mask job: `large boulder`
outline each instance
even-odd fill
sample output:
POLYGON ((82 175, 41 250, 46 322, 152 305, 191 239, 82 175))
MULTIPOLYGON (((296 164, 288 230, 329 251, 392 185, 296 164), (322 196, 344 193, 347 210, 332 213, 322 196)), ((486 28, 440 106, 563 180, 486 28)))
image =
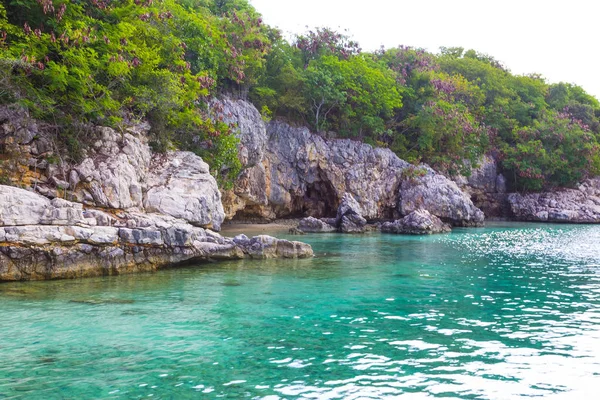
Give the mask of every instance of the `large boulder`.
POLYGON ((361 214, 361 207, 351 194, 345 193, 342 198, 337 212, 336 223, 342 233, 364 233, 367 221, 361 214))
POLYGON ((431 214, 426 210, 419 209, 414 211, 402 219, 391 222, 384 223, 381 227, 381 231, 385 233, 406 234, 420 235, 429 234, 446 233, 451 231, 451 226, 443 222, 437 217, 431 214))
POLYGON ((560 222, 587 223, 600 223, 600 178, 586 180, 576 189, 560 189, 553 192, 522 194, 516 193, 512 193, 508 196, 508 200, 512 214, 515 219, 527 221, 560 222))
POLYGON ((301 232, 308 233, 325 233, 334 232, 338 229, 334 226, 329 224, 323 220, 312 217, 308 217, 303 219, 299 222, 298 228, 301 232))
POLYGON ((429 170, 423 176, 411 177, 403 180, 400 189, 400 195, 399 208, 402 215, 407 215, 417 210, 422 209, 426 210, 439 218, 456 226, 479 226, 483 224, 484 220, 484 215, 482 211, 475 207, 467 194, 460 190, 456 183, 441 175, 435 173, 429 170))
POLYGON ((213 229, 218 231, 225 217, 216 180, 209 174, 209 166, 200 157, 190 152, 172 152, 165 155, 155 154, 147 180, 148 189, 144 199, 144 206, 147 212, 160 213, 185 220, 193 225, 213 229))

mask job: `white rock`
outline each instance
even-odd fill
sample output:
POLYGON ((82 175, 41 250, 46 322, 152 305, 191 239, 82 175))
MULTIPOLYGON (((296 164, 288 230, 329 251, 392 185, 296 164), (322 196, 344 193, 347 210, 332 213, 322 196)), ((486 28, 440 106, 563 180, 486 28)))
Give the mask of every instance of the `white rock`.
POLYGON ((216 181, 209 173, 209 167, 200 157, 190 152, 173 152, 165 156, 156 154, 151 172, 148 177, 148 184, 150 188, 146 194, 144 204, 147 212, 154 213, 160 213, 182 219, 194 225, 220 230, 220 226, 224 219, 224 213, 221 201, 221 195, 218 189, 216 181))

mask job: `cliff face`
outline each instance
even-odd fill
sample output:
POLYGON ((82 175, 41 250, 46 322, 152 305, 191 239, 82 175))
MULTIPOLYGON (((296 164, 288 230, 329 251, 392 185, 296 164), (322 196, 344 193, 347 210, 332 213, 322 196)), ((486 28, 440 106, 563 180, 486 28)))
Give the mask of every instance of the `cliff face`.
POLYGON ((219 230, 225 217, 220 192, 207 164, 193 153, 180 151, 154 155, 148 146, 146 134, 147 126, 140 125, 120 134, 109 128, 96 127, 92 133, 96 140, 86 152, 80 164, 63 163, 46 127, 29 118, 23 110, 0 108, 0 225, 0 281, 15 280, 70 278, 147 271, 186 261, 224 259, 289 257, 300 258, 313 256, 312 249, 306 244, 261 236, 251 239, 244 237, 233 239, 223 237, 211 230, 219 230))
POLYGON ((345 193, 351 194, 359 204, 361 216, 370 220, 395 218, 423 207, 438 217, 455 225, 480 225, 483 221, 484 215, 458 187, 455 183, 425 166, 416 169, 408 163, 398 158, 392 151, 345 139, 327 140, 303 127, 293 127, 277 120, 264 125, 259 114, 252 105, 240 100, 225 99, 221 101, 225 116, 239 126, 238 136, 241 140, 240 151, 241 155, 249 148, 255 149, 252 158, 248 157, 247 167, 241 175, 232 191, 223 194, 223 201, 226 215, 230 218, 257 218, 267 220, 277 218, 302 216, 325 217, 334 216, 345 193))
POLYGON ((600 202, 599 179, 585 181, 577 189, 560 189, 548 193, 526 194, 508 193, 506 179, 499 170, 495 158, 485 155, 469 177, 458 176, 451 180, 424 165, 417 168, 400 159, 388 149, 377 148, 351 140, 328 140, 310 133, 307 128, 291 126, 283 122, 275 121, 265 124, 255 107, 245 101, 226 98, 214 102, 224 119, 239 126, 237 136, 241 139, 240 154, 245 168, 236 183, 234 189, 223 194, 223 204, 227 218, 272 220, 276 218, 301 216, 326 217, 334 216, 344 194, 349 193, 357 200, 362 217, 372 220, 400 218, 420 209, 425 209, 435 216, 453 225, 466 226, 480 225, 485 217, 532 221, 600 223, 600 202))
POLYGON ((478 167, 473 169, 469 177, 458 176, 453 178, 462 190, 469 195, 476 206, 481 209, 488 218, 506 218, 511 216, 510 206, 508 202, 507 184, 504 176, 499 172, 496 160, 490 155, 485 155, 480 161, 478 167))
POLYGON ((121 134, 107 127, 97 127, 92 134, 97 138, 85 152, 82 163, 70 164, 62 162, 51 138, 44 126, 29 118, 26 113, 4 107, 0 111, 0 144, 4 148, 5 160, 0 166, 0 171, 8 184, 27 188, 51 199, 61 197, 87 206, 105 209, 134 210, 141 212, 157 212, 165 215, 183 219, 196 226, 218 230, 225 217, 216 180, 210 175, 208 166, 201 158, 190 152, 171 152, 167 154, 152 154, 146 135, 149 125, 134 126, 121 134))

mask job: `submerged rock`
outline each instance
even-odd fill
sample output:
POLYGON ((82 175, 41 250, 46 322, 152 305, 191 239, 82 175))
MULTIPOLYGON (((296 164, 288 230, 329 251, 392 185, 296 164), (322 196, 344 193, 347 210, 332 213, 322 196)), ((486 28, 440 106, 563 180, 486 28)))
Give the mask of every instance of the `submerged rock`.
POLYGON ((414 211, 402 219, 391 222, 384 223, 381 227, 381 231, 385 233, 406 234, 420 235, 427 234, 446 233, 451 231, 450 225, 444 223, 437 217, 425 210, 420 209, 414 211))

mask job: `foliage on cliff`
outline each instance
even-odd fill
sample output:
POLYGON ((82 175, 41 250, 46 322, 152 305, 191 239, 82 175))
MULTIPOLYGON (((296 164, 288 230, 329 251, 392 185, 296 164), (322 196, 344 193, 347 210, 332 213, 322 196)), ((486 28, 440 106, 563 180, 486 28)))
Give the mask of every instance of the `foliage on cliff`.
POLYGON ((0 102, 20 102, 35 116, 58 126, 59 137, 74 158, 85 146, 86 130, 76 128, 91 123, 120 127, 142 119, 151 121, 154 144, 164 150, 171 144, 198 152, 222 176, 235 177, 240 168, 232 127, 213 117, 207 105, 209 97, 227 91, 250 97, 265 118, 279 117, 310 126, 317 132, 330 132, 387 147, 412 163, 425 162, 449 174, 467 174, 483 153, 494 152, 501 161, 501 167, 514 190, 534 190, 563 185, 573 185, 581 179, 600 172, 600 102, 579 87, 568 84, 548 84, 539 75, 517 76, 492 57, 462 48, 442 48, 439 55, 404 46, 366 54, 348 35, 321 27, 287 42, 279 31, 263 24, 260 16, 246 0, 3 0, 0 5, 0 102))
POLYGON ((549 85, 538 75, 520 76, 511 74, 503 65, 492 57, 462 48, 442 48, 439 55, 404 46, 372 53, 361 53, 359 47, 346 36, 326 29, 319 29, 288 43, 277 37, 270 37, 274 47, 267 57, 266 73, 251 92, 252 100, 260 107, 266 107, 276 115, 310 125, 317 131, 337 131, 341 136, 354 137, 374 144, 391 147, 400 157, 413 162, 425 162, 449 174, 467 174, 485 152, 496 153, 513 190, 539 190, 556 186, 570 186, 588 176, 600 173, 600 103, 578 86, 563 83, 549 85))
POLYGON ((8 0, 0 3, 0 99, 3 103, 19 102, 28 108, 34 117, 53 122, 63 132, 71 132, 64 142, 75 158, 80 147, 75 144, 85 140, 76 126, 91 123, 116 127, 144 119, 151 121, 155 145, 165 150, 169 142, 198 151, 217 171, 227 167, 233 176, 239 168, 231 127, 210 117, 205 101, 219 86, 238 89, 255 81, 260 72, 270 45, 260 17, 246 2, 189 0, 8 0))

